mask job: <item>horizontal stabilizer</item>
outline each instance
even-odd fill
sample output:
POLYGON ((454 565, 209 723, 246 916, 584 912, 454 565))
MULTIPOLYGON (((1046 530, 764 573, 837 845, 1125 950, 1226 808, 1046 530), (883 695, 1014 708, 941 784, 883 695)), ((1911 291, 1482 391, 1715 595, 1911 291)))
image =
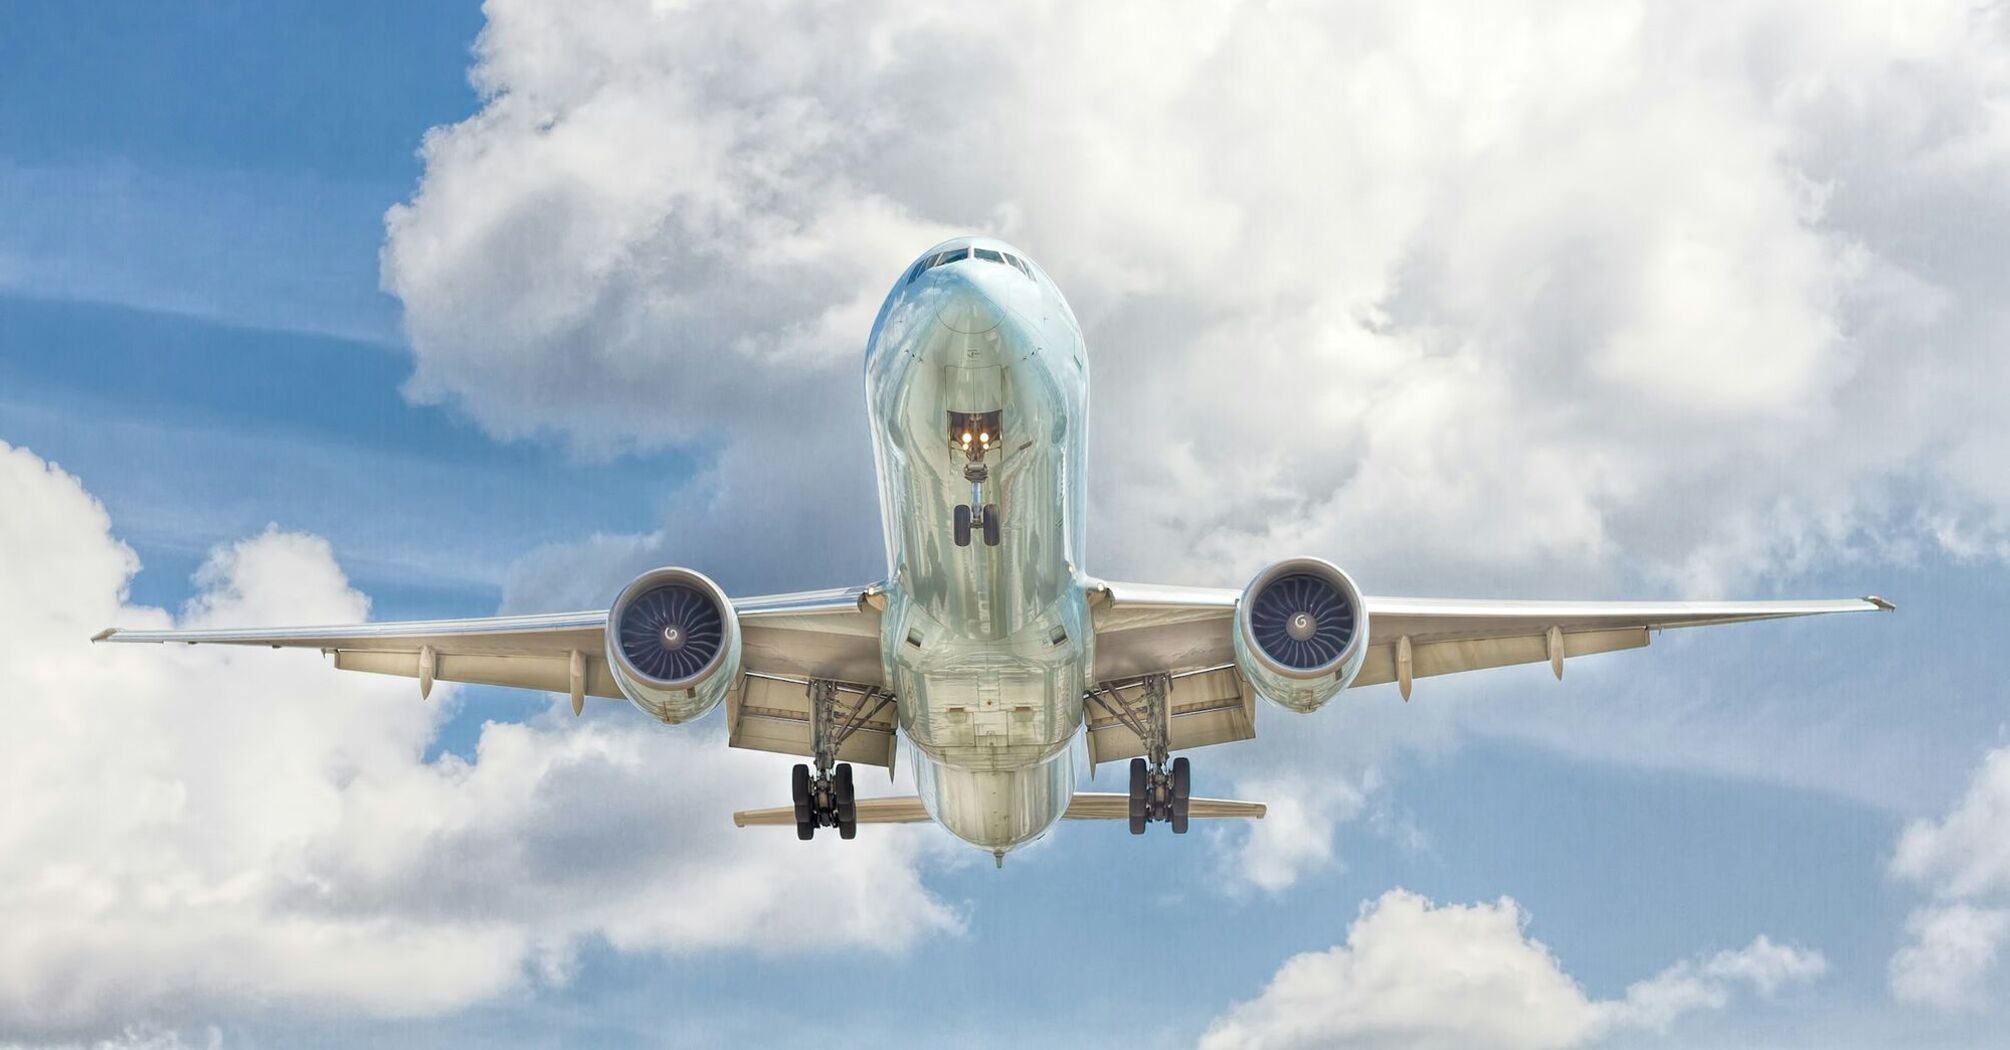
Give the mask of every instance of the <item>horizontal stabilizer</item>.
MULTIPOLYGON (((926 822, 930 819, 919 798, 908 796, 859 799, 856 803, 856 819, 859 824, 889 824, 926 822)), ((1063 818, 1073 820, 1123 820, 1128 818, 1129 796, 1115 793, 1078 793, 1073 796, 1063 818)), ((1231 800, 1196 798, 1190 801, 1190 818, 1237 818, 1262 819, 1267 808, 1261 803, 1231 800)), ((795 815, 793 806, 735 812, 734 822, 737 827, 763 826, 795 826, 795 815)))
MULTIPOLYGON (((1063 817, 1072 820, 1127 820, 1129 812, 1129 795, 1115 793, 1076 793, 1063 817)), ((1222 799, 1192 798, 1189 802, 1189 816, 1193 818, 1233 818, 1262 819, 1266 813, 1266 806, 1262 803, 1222 799)))

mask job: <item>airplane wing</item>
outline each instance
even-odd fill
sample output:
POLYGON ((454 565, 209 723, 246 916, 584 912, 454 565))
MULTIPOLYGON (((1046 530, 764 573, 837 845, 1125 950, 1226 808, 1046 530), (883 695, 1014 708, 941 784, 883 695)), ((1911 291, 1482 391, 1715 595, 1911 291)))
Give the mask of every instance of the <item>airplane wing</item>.
MULTIPOLYGON (((577 714, 586 696, 623 699, 605 658, 606 610, 555 614, 300 627, 142 631, 112 628, 99 633, 94 642, 213 644, 320 649, 339 668, 416 678, 423 697, 437 680, 570 693, 577 714)), ((803 755, 810 754, 810 712, 805 687, 810 678, 830 679, 864 688, 882 687, 878 613, 868 588, 850 588, 732 599, 742 632, 742 676, 726 697, 733 745, 803 755)), ((839 753, 844 760, 890 766, 894 752, 893 712, 889 706, 856 730, 839 753)))
MULTIPOLYGON (((1834 613, 1891 610, 1893 606, 1879 597, 1794 601, 1527 601, 1366 596, 1369 648, 1353 686, 1395 682, 1408 700, 1414 679, 1510 665, 1547 662, 1560 679, 1566 659, 1644 646, 1660 630, 1834 613)), ((1254 695, 1234 669, 1233 622, 1240 590, 1104 582, 1097 587, 1095 680, 1119 684, 1159 673, 1173 674, 1171 704, 1174 749, 1253 737, 1254 695)), ((1092 707, 1089 720, 1092 761, 1142 755, 1143 747, 1122 720, 1092 707)))

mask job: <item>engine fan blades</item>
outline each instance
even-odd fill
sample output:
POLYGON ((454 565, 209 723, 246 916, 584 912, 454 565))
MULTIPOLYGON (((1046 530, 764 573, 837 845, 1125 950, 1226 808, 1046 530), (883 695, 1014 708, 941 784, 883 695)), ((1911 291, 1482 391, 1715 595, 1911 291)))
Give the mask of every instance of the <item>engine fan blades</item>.
POLYGON ((619 641, 623 655, 636 671, 659 682, 675 682, 693 678, 705 669, 719 653, 725 635, 722 614, 706 593, 686 584, 671 584, 649 590, 636 597, 619 615, 619 641))
POLYGON ((1309 671, 1326 666, 1339 659, 1353 635, 1356 619, 1355 611, 1339 587, 1319 576, 1309 573, 1293 573, 1274 580, 1253 598, 1249 615, 1251 635, 1267 656, 1294 670, 1309 671))

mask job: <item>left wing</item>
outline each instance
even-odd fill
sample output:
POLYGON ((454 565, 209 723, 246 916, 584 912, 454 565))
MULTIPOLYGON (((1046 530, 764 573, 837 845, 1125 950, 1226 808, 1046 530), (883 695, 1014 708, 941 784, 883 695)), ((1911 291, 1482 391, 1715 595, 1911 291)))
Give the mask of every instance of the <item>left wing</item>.
MULTIPOLYGON (((98 633, 93 642, 215 644, 318 649, 332 657, 335 668, 417 678, 422 697, 436 680, 522 688, 569 694, 576 714, 587 696, 623 699, 605 660, 606 610, 556 614, 302 627, 144 631, 113 628, 98 633)), ((729 718, 735 745, 807 755, 810 711, 802 688, 811 677, 883 688, 879 638, 880 613, 871 600, 874 588, 851 588, 732 599, 742 633, 742 674, 728 695, 729 718)), ((893 749, 891 713, 885 712, 855 732, 840 756, 849 760, 889 766, 893 749)))
MULTIPOLYGON (((1646 646, 1654 631, 1833 613, 1890 610, 1893 606, 1879 597, 1800 601, 1527 601, 1385 597, 1365 596, 1370 646, 1354 686, 1394 682, 1407 700, 1414 679, 1516 664, 1548 662, 1559 679, 1568 658, 1646 646)), ((1253 737, 1254 697, 1234 667, 1233 629, 1239 590, 1103 582, 1095 590, 1096 659, 1093 678, 1099 683, 1123 683, 1159 673, 1172 673, 1171 721, 1174 749, 1253 737)), ((1091 760, 1106 760, 1144 753, 1134 734, 1118 720, 1091 707, 1089 718, 1091 760)))

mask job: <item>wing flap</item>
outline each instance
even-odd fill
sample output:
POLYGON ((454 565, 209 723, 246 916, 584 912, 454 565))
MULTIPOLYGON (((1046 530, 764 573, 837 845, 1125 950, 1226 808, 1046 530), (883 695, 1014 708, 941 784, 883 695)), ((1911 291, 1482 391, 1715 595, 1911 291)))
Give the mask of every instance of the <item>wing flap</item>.
MULTIPOLYGON (((1425 677, 1550 660, 1547 632, 1543 633, 1412 643, 1412 677, 1425 677)), ((1648 646, 1649 634, 1645 627, 1619 630, 1563 632, 1563 656, 1574 657, 1648 646)), ((1371 645, 1353 685, 1362 686, 1398 681, 1395 642, 1371 645)))
MULTIPOLYGON (((452 652, 434 655, 436 680, 567 693, 570 689, 570 664, 569 655, 543 655, 452 652)), ((421 655, 418 651, 350 650, 336 649, 333 653, 335 668, 421 679, 421 655)), ((603 658, 585 656, 585 695, 614 699, 624 699, 603 658)))
MULTIPOLYGON (((749 673, 726 698, 730 746, 800 756, 814 755, 812 714, 807 682, 749 673)), ((869 685, 849 684, 839 687, 840 722, 855 714, 857 723, 839 745, 836 757, 842 761, 892 768, 897 751, 896 708, 889 703, 875 709, 869 685)))
MULTIPOLYGON (((1182 673, 1170 678, 1167 700, 1169 749, 1179 750, 1254 738, 1257 697, 1233 667, 1220 667, 1196 672, 1182 673)), ((1119 718, 1092 700, 1084 705, 1085 741, 1092 774, 1097 764, 1146 755, 1146 746, 1134 731, 1119 718)))

